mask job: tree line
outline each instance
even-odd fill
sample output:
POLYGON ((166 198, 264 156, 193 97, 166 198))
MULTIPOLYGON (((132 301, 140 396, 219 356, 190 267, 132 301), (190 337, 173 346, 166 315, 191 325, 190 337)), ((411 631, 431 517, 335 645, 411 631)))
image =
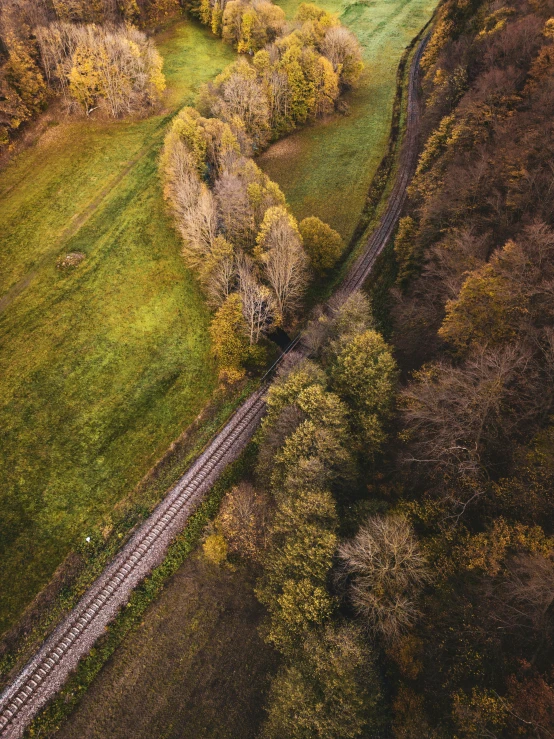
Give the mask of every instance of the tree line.
POLYGON ((255 593, 267 611, 261 634, 282 655, 281 665, 271 685, 262 737, 266 739, 346 739, 361 736, 384 737, 387 725, 385 690, 379 668, 376 642, 391 645, 417 620, 420 592, 429 579, 427 564, 406 516, 363 512, 357 492, 369 467, 387 442, 399 374, 390 348, 375 329, 368 297, 357 292, 330 317, 320 316, 309 328, 310 359, 292 356, 269 392, 267 413, 255 440, 258 450, 253 478, 236 486, 227 496, 204 546, 207 556, 218 563, 238 557, 255 564, 260 572, 255 593), (344 525, 353 508, 356 514, 344 525))
POLYGON ((137 112, 157 103, 164 86, 160 58, 153 45, 143 33, 129 28, 130 23, 139 28, 150 26, 183 9, 178 0, 8 0, 0 5, 0 150, 9 144, 25 124, 45 109, 52 92, 61 92, 70 106, 86 111, 97 105, 112 117, 137 112))
POLYGON ((341 236, 318 218, 308 217, 299 224, 289 211, 282 190, 259 169, 252 157, 275 139, 299 125, 334 109, 341 90, 354 84, 361 71, 361 56, 358 43, 332 16, 313 5, 301 5, 295 21, 249 59, 243 55, 199 91, 197 108, 186 107, 176 116, 166 138, 161 164, 165 181, 165 192, 183 240, 183 253, 188 266, 195 272, 215 313, 210 330, 222 380, 234 381, 243 376, 246 364, 264 359, 259 340, 278 325, 292 325, 313 274, 324 274, 338 262, 344 247, 341 236), (336 43, 336 31, 341 32, 342 43, 336 43))

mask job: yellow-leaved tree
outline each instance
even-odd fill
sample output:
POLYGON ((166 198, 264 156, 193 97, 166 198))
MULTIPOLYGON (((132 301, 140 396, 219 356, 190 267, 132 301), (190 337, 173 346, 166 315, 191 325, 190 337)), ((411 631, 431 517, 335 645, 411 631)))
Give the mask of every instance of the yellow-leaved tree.
POLYGON ((242 300, 239 294, 233 293, 227 297, 225 301, 216 312, 210 326, 210 333, 212 341, 212 351, 219 365, 219 376, 221 380, 230 383, 240 380, 244 375, 243 365, 249 355, 249 346, 246 323, 242 312, 242 300))

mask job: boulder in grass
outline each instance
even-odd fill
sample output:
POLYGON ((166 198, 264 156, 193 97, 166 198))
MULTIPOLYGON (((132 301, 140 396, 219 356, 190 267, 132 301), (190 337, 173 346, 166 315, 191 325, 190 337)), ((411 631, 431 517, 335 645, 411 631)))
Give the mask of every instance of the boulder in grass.
POLYGON ((61 270, 65 270, 73 268, 80 264, 84 260, 86 255, 80 252, 72 252, 64 256, 59 258, 57 264, 57 268, 61 270))

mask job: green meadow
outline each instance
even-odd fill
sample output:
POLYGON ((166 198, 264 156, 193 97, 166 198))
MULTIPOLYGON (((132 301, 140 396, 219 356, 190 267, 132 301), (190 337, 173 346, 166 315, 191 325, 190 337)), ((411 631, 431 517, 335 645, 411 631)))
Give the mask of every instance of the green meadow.
POLYGON ((72 548, 84 540, 93 527, 103 524, 114 505, 130 492, 168 446, 199 413, 215 390, 216 378, 207 335, 209 315, 196 284, 183 265, 178 238, 166 213, 157 171, 157 157, 171 113, 192 100, 199 85, 215 75, 235 57, 232 50, 195 23, 179 22, 158 37, 168 83, 165 111, 142 121, 113 123, 60 119, 0 174, 0 564, 2 575, 0 606, 0 633, 13 624, 72 548), (78 266, 60 271, 57 260, 74 251, 86 255, 78 266))
MULTIPOLYGON (((300 219, 315 214, 329 223, 348 240, 355 229, 373 176, 385 151, 390 128, 397 68, 404 49, 429 19, 436 5, 436 0, 328 0, 320 0, 319 5, 339 16, 342 23, 356 34, 363 47, 366 68, 357 89, 345 96, 350 108, 347 115, 336 115, 301 130, 275 144, 259 158, 258 163, 271 178, 280 184, 296 216, 300 219)), ((301 0, 276 0, 289 17, 293 17, 301 0)))

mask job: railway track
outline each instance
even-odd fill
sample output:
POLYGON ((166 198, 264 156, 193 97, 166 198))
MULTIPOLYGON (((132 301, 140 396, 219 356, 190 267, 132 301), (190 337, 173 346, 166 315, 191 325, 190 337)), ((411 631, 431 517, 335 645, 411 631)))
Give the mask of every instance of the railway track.
MULTIPOLYGON (((122 549, 63 622, 59 625, 0 698, 0 738, 5 739, 18 739, 39 710, 61 687, 81 658, 89 652, 95 642, 118 612, 128 601, 132 591, 163 559, 170 543, 182 528, 193 511, 227 465, 239 456, 257 428, 265 410, 265 399, 273 366, 264 378, 260 387, 240 408, 122 549)), ((392 234, 405 201, 407 186, 414 169, 417 153, 418 113, 418 66, 426 43, 425 37, 419 44, 411 66, 408 90, 407 128, 399 165, 399 173, 384 214, 363 252, 354 263, 333 301, 335 307, 362 286, 392 234)), ((300 335, 279 359, 276 365, 293 349, 303 354, 300 335)))
POLYGON ((410 68, 408 90, 406 132, 401 153, 396 181, 388 200, 385 212, 370 237, 362 253, 353 264, 339 289, 332 298, 332 303, 335 308, 346 300, 352 293, 361 288, 368 277, 377 259, 389 241, 400 217, 407 195, 407 188, 416 166, 418 150, 417 144, 419 125, 418 85, 419 67, 429 35, 425 35, 419 43, 410 68))

